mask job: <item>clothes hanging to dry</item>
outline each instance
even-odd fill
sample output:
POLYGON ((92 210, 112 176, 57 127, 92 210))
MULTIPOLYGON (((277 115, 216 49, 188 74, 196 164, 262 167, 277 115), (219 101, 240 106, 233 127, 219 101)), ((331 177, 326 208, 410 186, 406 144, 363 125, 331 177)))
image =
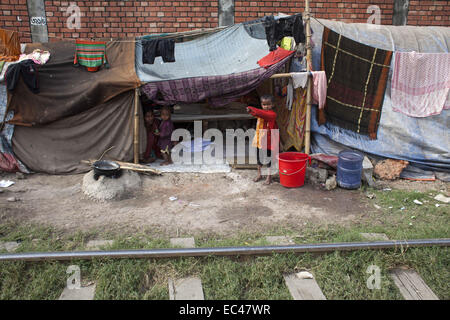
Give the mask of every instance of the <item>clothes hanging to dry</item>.
POLYGON ((272 51, 257 62, 261 67, 266 68, 270 67, 270 66, 275 64, 289 56, 296 52, 295 51, 287 50, 284 49, 280 47, 273 51, 272 51))
POLYGON ((280 136, 283 146, 283 150, 287 150, 293 146, 297 151, 301 151, 304 143, 305 126, 306 118, 306 89, 297 88, 294 93, 294 98, 291 111, 284 107, 286 97, 276 97, 276 104, 277 122, 279 129, 280 136))
POLYGON ((150 40, 142 40, 143 56, 143 60, 142 58, 144 64, 153 64, 156 57, 161 56, 164 63, 175 62, 175 39, 152 39, 150 40))
POLYGON ((274 16, 268 16, 264 18, 263 23, 265 29, 267 42, 270 48, 269 50, 272 51, 276 50, 277 44, 283 37, 288 36, 294 37, 296 44, 305 42, 305 37, 303 23, 301 14, 297 14, 284 18, 275 19, 274 16))
POLYGON ((0 61, 6 61, 10 62, 18 60, 21 52, 19 34, 15 31, 0 29, 0 61))
POLYGON ((19 63, 13 64, 9 66, 6 72, 5 78, 6 80, 7 88, 10 92, 14 90, 21 76, 23 78, 24 82, 30 90, 34 93, 39 93, 38 73, 37 66, 31 59, 27 59, 29 60, 24 60, 19 63))
POLYGON ((81 65, 86 67, 88 71, 93 72, 98 71, 103 64, 107 68, 109 68, 106 52, 106 42, 102 41, 76 40, 76 51, 74 59, 74 65, 77 66, 81 65))
POLYGON ((406 52, 396 52, 395 54, 393 74, 391 84, 391 98, 394 111, 403 113, 412 117, 425 117, 440 114, 442 110, 450 108, 450 53, 428 53, 406 52))
POLYGON ((372 139, 376 139, 392 55, 392 51, 388 51, 366 45, 345 37, 327 28, 324 27, 321 58, 321 69, 325 71, 327 80, 327 96, 325 108, 319 111, 319 117, 318 121, 320 125, 328 121, 343 128, 351 130, 361 134, 368 135, 372 139))
POLYGON ((326 73, 323 71, 312 71, 313 81, 313 88, 312 93, 313 103, 319 104, 318 105, 319 109, 323 109, 325 105, 327 94, 327 82, 326 73))

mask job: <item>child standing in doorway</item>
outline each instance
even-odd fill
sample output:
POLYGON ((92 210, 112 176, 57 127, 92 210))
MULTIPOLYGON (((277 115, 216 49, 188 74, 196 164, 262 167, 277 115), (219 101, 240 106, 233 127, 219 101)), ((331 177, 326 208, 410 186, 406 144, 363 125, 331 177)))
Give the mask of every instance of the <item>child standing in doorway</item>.
POLYGON ((157 158, 161 158, 161 154, 160 149, 157 144, 158 140, 158 135, 160 123, 159 119, 155 118, 154 111, 151 109, 147 111, 146 110, 144 118, 147 135, 147 145, 143 161, 145 163, 149 163, 154 162, 157 158))
POLYGON ((278 127, 276 121, 276 114, 274 110, 273 111, 275 100, 272 95, 264 95, 260 98, 262 110, 254 107, 247 107, 247 111, 253 116, 257 118, 256 131, 253 142, 253 146, 258 148, 257 153, 258 174, 254 181, 257 182, 262 180, 261 169, 265 163, 268 167, 268 174, 264 184, 271 184, 272 180, 270 169, 272 153, 273 151, 277 151, 278 141, 279 136, 277 131, 278 127), (267 159, 263 156, 267 154, 267 159))
POLYGON ((173 164, 170 153, 173 146, 171 139, 172 132, 174 131, 174 126, 171 120, 171 112, 170 107, 164 106, 161 110, 161 123, 159 127, 159 135, 158 146, 165 161, 160 165, 164 165, 173 164))

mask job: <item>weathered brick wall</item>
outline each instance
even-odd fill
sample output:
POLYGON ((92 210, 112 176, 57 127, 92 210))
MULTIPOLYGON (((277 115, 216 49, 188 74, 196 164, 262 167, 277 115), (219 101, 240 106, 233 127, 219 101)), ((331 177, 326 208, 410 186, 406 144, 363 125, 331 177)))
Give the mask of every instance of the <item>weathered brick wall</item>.
MULTIPOLYGON (((67 38, 107 38, 130 37, 153 33, 177 32, 218 26, 218 0, 186 1, 136 1, 126 0, 120 1, 114 0, 108 1, 64 1, 46 0, 45 5, 49 39, 57 40, 67 38), (72 30, 67 28, 68 15, 66 11, 71 2, 79 6, 81 13, 81 29, 72 30)), ((310 0, 312 14, 318 18, 332 19, 347 22, 366 22, 373 12, 367 12, 367 8, 371 5, 377 5, 381 11, 381 24, 392 25, 393 7, 393 0, 310 0)), ((262 16, 280 13, 292 14, 304 11, 304 0, 241 1, 235 0, 235 23, 251 20, 262 16)), ((408 25, 429 25, 450 26, 450 1, 445 0, 425 1, 417 1, 411 0, 408 18, 408 25)), ((21 31, 21 42, 31 42, 29 19, 26 0, 0 0, 0 27, 15 30, 21 31)))
POLYGON ((203 28, 210 28, 218 26, 218 17, 217 0, 210 1, 77 1, 76 3, 81 9, 81 28, 75 31, 68 29, 66 22, 68 15, 66 11, 70 2, 60 1, 45 1, 48 24, 49 38, 58 36, 78 38, 107 38, 130 37, 154 33, 168 33, 203 28))
POLYGON ((27 0, 0 0, 0 28, 3 28, 11 30, 20 31, 21 42, 31 42, 31 33, 28 12, 27 4, 27 0))
POLYGON ((408 18, 408 25, 427 26, 450 26, 450 1, 443 0, 437 1, 428 1, 420 0, 412 1, 410 3, 408 18))

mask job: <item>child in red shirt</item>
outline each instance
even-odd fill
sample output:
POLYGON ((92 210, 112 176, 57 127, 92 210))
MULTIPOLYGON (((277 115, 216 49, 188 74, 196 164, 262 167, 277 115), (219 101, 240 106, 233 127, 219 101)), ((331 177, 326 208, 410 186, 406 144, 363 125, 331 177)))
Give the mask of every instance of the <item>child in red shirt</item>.
POLYGON ((272 153, 277 151, 279 142, 278 127, 276 123, 276 114, 273 110, 275 98, 271 95, 263 95, 260 100, 261 102, 262 110, 254 107, 247 107, 247 112, 257 118, 257 121, 255 137, 253 141, 253 146, 258 148, 257 152, 258 174, 254 181, 257 182, 262 180, 261 169, 264 164, 267 164, 268 168, 268 174, 264 184, 268 185, 273 181, 270 173, 270 169, 272 153), (269 160, 265 159, 264 163, 261 160, 263 160, 260 153, 266 153, 269 160))

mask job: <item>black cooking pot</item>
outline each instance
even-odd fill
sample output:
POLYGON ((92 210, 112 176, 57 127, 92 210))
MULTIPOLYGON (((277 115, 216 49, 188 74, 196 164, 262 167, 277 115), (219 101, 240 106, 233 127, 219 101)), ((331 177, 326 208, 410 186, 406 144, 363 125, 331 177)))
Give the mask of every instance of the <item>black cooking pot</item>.
POLYGON ((94 175, 94 179, 97 180, 99 176, 103 175, 107 177, 109 177, 116 178, 120 176, 121 169, 119 164, 113 161, 107 160, 100 160, 93 163, 94 175))

